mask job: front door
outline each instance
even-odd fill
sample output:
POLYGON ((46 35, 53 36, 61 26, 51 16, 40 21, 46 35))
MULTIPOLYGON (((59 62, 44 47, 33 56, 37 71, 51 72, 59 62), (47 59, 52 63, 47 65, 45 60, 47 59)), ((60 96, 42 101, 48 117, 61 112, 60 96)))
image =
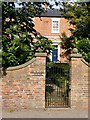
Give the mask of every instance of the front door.
POLYGON ((52 51, 52 60, 53 62, 57 62, 58 60, 58 48, 54 48, 56 49, 52 51))

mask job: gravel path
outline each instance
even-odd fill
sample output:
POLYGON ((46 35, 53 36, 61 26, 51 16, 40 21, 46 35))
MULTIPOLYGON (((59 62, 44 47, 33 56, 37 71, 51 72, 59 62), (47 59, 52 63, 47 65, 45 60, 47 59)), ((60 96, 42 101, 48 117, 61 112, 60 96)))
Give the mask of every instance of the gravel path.
POLYGON ((2 117, 5 118, 88 118, 88 111, 84 110, 77 110, 67 109, 65 110, 66 109, 62 110, 58 109, 60 110, 53 109, 49 110, 49 109, 44 110, 38 109, 34 110, 25 110, 10 112, 8 112, 4 110, 2 113, 2 117))

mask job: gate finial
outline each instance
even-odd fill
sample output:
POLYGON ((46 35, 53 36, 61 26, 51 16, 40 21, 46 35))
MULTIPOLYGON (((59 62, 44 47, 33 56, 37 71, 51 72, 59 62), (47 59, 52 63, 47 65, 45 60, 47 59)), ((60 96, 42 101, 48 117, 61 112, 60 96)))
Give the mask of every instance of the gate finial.
POLYGON ((73 48, 72 53, 77 54, 78 53, 78 49, 77 48, 73 48))

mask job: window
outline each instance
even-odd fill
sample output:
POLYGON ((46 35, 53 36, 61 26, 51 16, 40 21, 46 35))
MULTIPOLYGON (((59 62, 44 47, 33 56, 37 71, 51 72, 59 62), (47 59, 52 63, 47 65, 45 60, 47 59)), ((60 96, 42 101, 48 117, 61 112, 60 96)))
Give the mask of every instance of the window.
POLYGON ((59 28, 58 27, 58 21, 53 21, 53 31, 56 32, 57 32, 59 28))
POLYGON ((58 18, 52 18, 52 33, 59 33, 59 27, 60 29, 59 20, 58 18))

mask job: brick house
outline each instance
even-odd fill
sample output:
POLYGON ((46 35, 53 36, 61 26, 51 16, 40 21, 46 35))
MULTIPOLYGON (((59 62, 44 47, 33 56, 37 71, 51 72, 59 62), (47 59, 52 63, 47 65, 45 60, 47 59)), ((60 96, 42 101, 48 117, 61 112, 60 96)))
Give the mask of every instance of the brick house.
POLYGON ((60 44, 61 40, 60 37, 63 32, 65 32, 67 36, 70 36, 71 35, 71 31, 70 33, 69 28, 71 28, 71 26, 68 21, 64 18, 61 18, 61 15, 59 10, 57 9, 48 9, 48 10, 44 12, 46 13, 41 14, 41 15, 34 18, 35 28, 40 34, 44 36, 53 41, 53 45, 55 46, 55 50, 53 51, 52 52, 50 55, 51 62, 52 61, 58 62, 57 61, 63 62, 67 62, 67 61, 66 57, 64 53, 65 53, 65 50, 61 49, 61 45, 60 44))

